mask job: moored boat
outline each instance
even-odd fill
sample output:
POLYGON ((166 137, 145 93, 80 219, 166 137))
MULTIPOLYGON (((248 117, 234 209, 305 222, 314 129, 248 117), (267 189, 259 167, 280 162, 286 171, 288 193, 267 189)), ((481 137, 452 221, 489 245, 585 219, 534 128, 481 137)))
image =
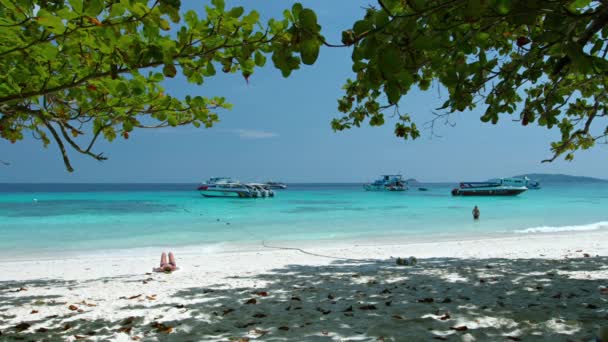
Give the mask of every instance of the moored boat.
POLYGON ((287 189, 287 185, 284 183, 269 181, 264 184, 264 185, 268 187, 270 189, 287 189))
POLYGON ((246 185, 256 191, 258 195, 258 197, 274 197, 274 192, 267 184, 257 183, 248 183, 246 185))
POLYGON ((250 188, 243 184, 228 177, 216 177, 208 179, 208 181, 200 185, 197 189, 203 197, 225 197, 248 198, 253 197, 253 194, 250 188))
POLYGON ((364 184, 364 189, 367 191, 405 191, 407 188, 407 184, 403 179, 402 175, 384 175, 379 179, 378 179, 372 183, 364 184))
POLYGON ((485 182, 461 182, 458 188, 452 189, 451 194, 454 196, 514 196, 524 192, 529 189, 524 185, 520 184, 521 179, 508 178, 504 178, 493 181, 485 182))

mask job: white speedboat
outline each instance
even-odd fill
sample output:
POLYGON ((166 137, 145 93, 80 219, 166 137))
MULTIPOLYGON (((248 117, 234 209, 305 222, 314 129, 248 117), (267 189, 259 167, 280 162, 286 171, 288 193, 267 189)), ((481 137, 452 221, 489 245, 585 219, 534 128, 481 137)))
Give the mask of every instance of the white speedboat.
POLYGON ((286 189, 287 187, 287 185, 283 183, 277 182, 269 181, 264 184, 264 185, 268 187, 270 189, 286 189))
POLYGON ((249 184, 245 184, 250 187, 255 191, 256 191, 260 198, 261 197, 274 197, 274 192, 267 184, 257 183, 247 183, 249 184))
POLYGON ((371 183, 363 185, 366 191, 402 191, 407 190, 407 184, 403 179, 402 175, 384 175, 379 179, 371 183))
POLYGON ((251 188, 237 181, 235 181, 228 177, 216 177, 208 179, 208 181, 202 184, 197 188, 203 197, 225 197, 248 198, 255 197, 251 188))
POLYGON ((485 182, 461 182, 458 188, 452 189, 451 194, 454 196, 514 196, 522 193, 529 189, 525 185, 525 180, 518 178, 504 178, 485 182))

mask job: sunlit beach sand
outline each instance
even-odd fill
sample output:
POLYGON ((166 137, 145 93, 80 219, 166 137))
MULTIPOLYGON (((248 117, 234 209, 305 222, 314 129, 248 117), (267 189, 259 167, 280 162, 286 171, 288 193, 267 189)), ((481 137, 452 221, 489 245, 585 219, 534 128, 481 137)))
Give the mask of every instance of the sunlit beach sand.
POLYGON ((554 234, 536 234, 507 238, 391 245, 373 244, 316 248, 302 250, 267 248, 259 245, 257 251, 198 254, 192 250, 175 250, 180 271, 168 274, 150 272, 158 262, 158 255, 115 254, 52 260, 9 261, 0 263, 2 339, 100 340, 233 341, 259 340, 396 341, 414 340, 481 341, 589 341, 608 318, 606 290, 608 275, 606 231, 554 234), (416 266, 397 266, 395 256, 417 256, 416 266))

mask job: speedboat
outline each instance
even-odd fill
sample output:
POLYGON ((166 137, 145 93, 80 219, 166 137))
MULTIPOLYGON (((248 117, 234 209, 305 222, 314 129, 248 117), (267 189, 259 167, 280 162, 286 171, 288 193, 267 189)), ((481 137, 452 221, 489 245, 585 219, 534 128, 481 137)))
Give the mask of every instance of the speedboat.
POLYGON ((267 184, 257 183, 248 183, 247 186, 253 189, 253 191, 257 193, 258 197, 274 197, 274 192, 267 184))
POLYGON ((379 179, 376 180, 372 183, 364 184, 364 189, 367 191, 403 191, 407 189, 407 184, 403 179, 402 175, 384 175, 379 179))
POLYGON ((277 182, 269 181, 264 184, 264 185, 268 187, 270 189, 286 189, 287 187, 287 185, 283 183, 277 182))
POLYGON ((208 181, 202 184, 197 188, 203 197, 227 197, 248 198, 255 197, 252 189, 245 185, 228 177, 215 177, 208 180, 208 181))
POLYGON ((504 178, 493 181, 483 182, 461 182, 458 188, 452 189, 451 194, 454 196, 513 196, 524 192, 529 189, 524 184, 522 179, 512 178, 504 178))

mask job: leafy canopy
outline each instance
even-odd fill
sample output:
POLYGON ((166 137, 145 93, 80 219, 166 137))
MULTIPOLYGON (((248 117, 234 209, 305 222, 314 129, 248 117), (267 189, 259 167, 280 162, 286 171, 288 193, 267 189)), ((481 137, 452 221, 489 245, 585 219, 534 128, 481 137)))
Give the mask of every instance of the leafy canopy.
POLYGON ((0 0, 0 137, 14 143, 30 132, 46 146, 53 140, 58 146, 68 171, 72 170, 67 148, 100 160, 107 158, 92 150, 99 136, 111 141, 119 136, 127 140, 134 129, 187 125, 211 127, 218 119, 217 110, 231 107, 223 97, 188 96, 178 99, 162 88, 161 82, 180 73, 191 83, 201 85, 220 70, 225 73, 240 73, 247 80, 257 67, 265 66, 268 56, 285 77, 303 64, 312 64, 316 61, 323 38, 314 12, 297 4, 279 20, 271 19, 263 26, 258 11, 246 12, 243 7, 226 8, 223 0, 211 0, 211 6, 205 6, 205 19, 193 11, 180 14, 180 0, 0 0))
POLYGON ((314 11, 297 3, 281 17, 262 24, 256 11, 246 12, 243 7, 226 8, 223 0, 212 0, 202 19, 195 11, 180 13, 180 0, 0 0, 0 137, 14 143, 30 132, 47 146, 52 141, 57 143, 67 169, 72 171, 67 147, 100 160, 107 158, 92 150, 99 136, 111 141, 119 136, 127 140, 134 129, 187 125, 211 127, 218 119, 218 110, 231 107, 222 97, 189 96, 176 98, 162 88, 161 82, 180 73, 191 83, 199 85, 218 72, 241 73, 246 80, 270 58, 286 78, 302 64, 313 64, 318 57, 321 45, 352 48, 352 68, 357 77, 345 83, 345 94, 338 102, 338 109, 344 115, 331 121, 333 129, 339 131, 359 126, 367 120, 372 127, 384 124, 387 111, 396 113, 395 134, 405 139, 420 137, 420 131, 409 115, 398 110, 402 98, 415 88, 427 91, 434 82, 448 90, 447 99, 429 123, 432 128, 435 120, 480 106, 485 108, 481 121, 497 123, 502 114, 514 115, 524 127, 533 123, 549 128, 559 127, 562 139, 552 143, 553 160, 564 153, 569 161, 577 149, 587 149, 608 135, 608 128, 591 125, 606 114, 607 96, 606 87, 608 40, 608 4, 598 0, 378 0, 376 5, 366 9, 364 17, 342 33, 342 45, 329 44, 323 37, 314 11))
POLYGON ((564 153, 567 160, 572 160, 574 150, 589 148, 608 134, 608 127, 593 128, 592 122, 607 115, 608 94, 606 88, 608 40, 608 5, 605 1, 573 0, 564 1, 518 0, 378 0, 378 6, 368 8, 363 18, 342 34, 342 44, 353 47, 352 68, 357 77, 344 85, 345 95, 339 101, 339 111, 345 115, 332 121, 332 128, 337 131, 360 126, 367 118, 372 126, 384 125, 387 110, 396 114, 395 134, 406 139, 419 137, 420 132, 408 113, 400 113, 398 106, 400 100, 414 88, 428 90, 435 81, 448 90, 448 97, 428 123, 431 128, 437 119, 446 118, 450 113, 467 111, 479 106, 486 107, 481 121, 496 124, 502 114, 515 115, 524 127, 533 123, 549 128, 558 127, 562 140, 552 143, 553 160, 564 153))

